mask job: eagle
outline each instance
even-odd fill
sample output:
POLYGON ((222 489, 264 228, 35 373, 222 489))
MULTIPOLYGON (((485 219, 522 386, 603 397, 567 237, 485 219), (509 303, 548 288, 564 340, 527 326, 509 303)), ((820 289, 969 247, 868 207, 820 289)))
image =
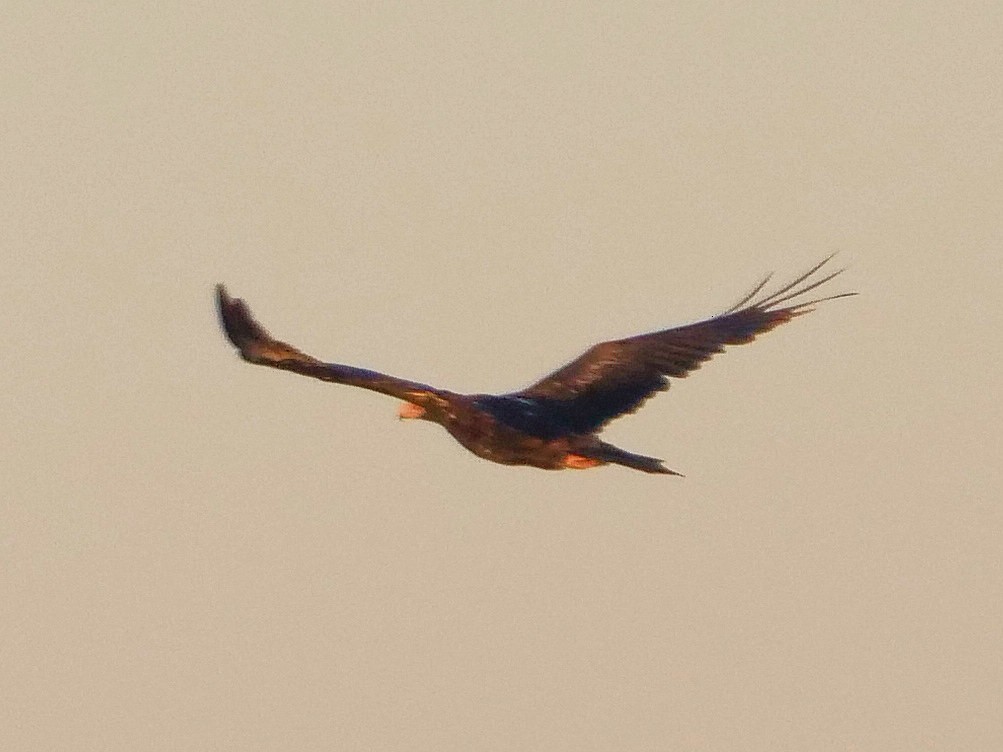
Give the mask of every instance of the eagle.
POLYGON ((461 445, 480 458, 507 465, 522 465, 545 469, 585 469, 612 464, 653 474, 682 475, 664 466, 663 460, 629 452, 600 439, 599 434, 612 419, 635 412, 652 396, 669 388, 670 379, 683 378, 726 347, 751 342, 755 337, 808 312, 820 303, 857 294, 846 292, 806 300, 802 297, 845 271, 823 269, 834 256, 829 256, 789 283, 766 293, 772 274, 767 276, 736 304, 719 315, 695 323, 596 344, 574 360, 520 391, 504 394, 463 394, 357 367, 321 361, 272 336, 257 322, 243 300, 230 297, 224 285, 216 285, 216 300, 223 331, 245 361, 330 382, 363 388, 400 399, 399 418, 428 420, 442 425, 461 445))

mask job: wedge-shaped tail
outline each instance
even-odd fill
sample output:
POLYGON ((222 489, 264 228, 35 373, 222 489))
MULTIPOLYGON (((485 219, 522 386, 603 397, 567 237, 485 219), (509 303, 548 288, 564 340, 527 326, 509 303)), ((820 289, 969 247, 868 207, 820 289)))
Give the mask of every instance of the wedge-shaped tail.
POLYGON ((598 452, 588 454, 595 459, 599 459, 605 462, 619 465, 649 473, 681 476, 683 474, 665 467, 662 460, 647 456, 631 453, 605 442, 600 442, 598 452))

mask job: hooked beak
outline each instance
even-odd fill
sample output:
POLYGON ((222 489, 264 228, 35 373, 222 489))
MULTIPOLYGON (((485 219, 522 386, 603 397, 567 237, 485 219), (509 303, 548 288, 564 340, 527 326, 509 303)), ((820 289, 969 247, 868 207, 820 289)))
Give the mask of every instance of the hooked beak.
POLYGON ((405 402, 400 406, 398 415, 400 420, 407 419, 414 419, 421 418, 426 412, 425 408, 413 403, 405 402))

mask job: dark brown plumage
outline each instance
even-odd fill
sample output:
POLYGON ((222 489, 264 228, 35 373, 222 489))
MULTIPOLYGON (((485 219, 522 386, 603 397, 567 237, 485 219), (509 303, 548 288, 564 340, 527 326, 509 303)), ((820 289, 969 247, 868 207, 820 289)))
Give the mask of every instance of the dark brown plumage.
POLYGON ((636 411, 648 398, 669 388, 669 378, 683 378, 728 345, 746 344, 758 335, 812 310, 816 303, 856 294, 843 293, 801 302, 792 302, 838 275, 842 269, 812 278, 830 260, 830 256, 790 283, 773 292, 759 297, 771 277, 767 277, 731 309, 713 318, 688 325, 597 344, 575 360, 521 391, 503 395, 463 395, 364 369, 320 361, 270 336, 254 319, 244 301, 230 298, 222 284, 217 286, 217 301, 225 334, 248 362, 265 365, 336 383, 362 387, 404 400, 400 418, 419 418, 439 423, 461 444, 476 455, 503 464, 532 466, 546 469, 585 468, 612 463, 647 472, 678 475, 654 458, 630 453, 600 440, 597 435, 611 419, 636 411))

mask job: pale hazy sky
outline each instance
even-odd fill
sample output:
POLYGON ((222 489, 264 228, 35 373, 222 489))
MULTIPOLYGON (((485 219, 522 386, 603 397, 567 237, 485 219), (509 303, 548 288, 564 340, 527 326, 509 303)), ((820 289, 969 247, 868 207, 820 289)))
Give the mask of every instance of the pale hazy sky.
POLYGON ((0 537, 0 746, 5 750, 986 750, 1003 750, 1003 484, 1000 467, 1003 260, 1003 7, 998 2, 538 3, 280 3, 18 3, 6 4, 0 34, 2 91, 0 336, 4 344, 0 537), (665 459, 685 480, 612 469, 556 473, 488 464, 461 449, 436 425, 397 422, 392 399, 243 365, 221 338, 212 308, 211 285, 224 280, 276 334, 317 355, 463 391, 503 391, 523 386, 598 340, 681 323, 727 308, 765 271, 794 275, 834 250, 849 269, 832 287, 860 292, 719 358, 607 432, 614 444, 665 459))

